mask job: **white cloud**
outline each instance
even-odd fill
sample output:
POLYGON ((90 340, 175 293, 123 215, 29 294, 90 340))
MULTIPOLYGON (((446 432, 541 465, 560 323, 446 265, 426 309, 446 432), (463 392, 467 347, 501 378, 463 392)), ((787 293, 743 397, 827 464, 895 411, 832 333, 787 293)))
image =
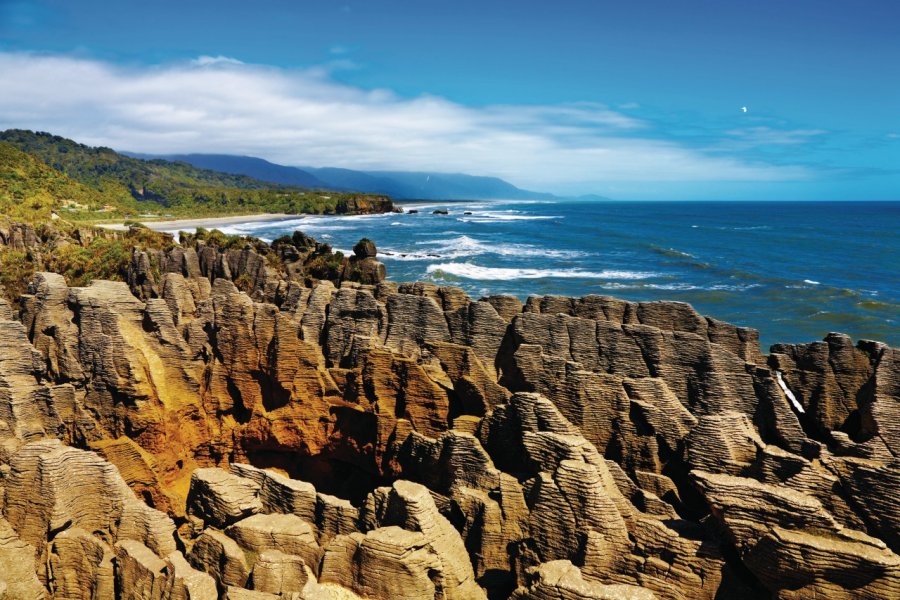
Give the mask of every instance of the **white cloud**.
POLYGON ((194 65, 204 67, 202 66, 225 65, 240 65, 245 64, 241 61, 233 58, 220 55, 216 56, 201 55, 201 56, 190 62, 194 65))
POLYGON ((15 127, 50 131, 88 144, 149 153, 209 152, 256 155, 281 164, 374 169, 421 170, 497 175, 522 186, 551 190, 559 186, 591 192, 597 182, 776 181, 804 179, 809 173, 800 167, 753 164, 721 154, 715 156, 664 139, 654 139, 649 124, 596 103, 549 106, 512 105, 471 108, 432 95, 404 99, 387 90, 364 90, 333 81, 328 68, 292 70, 244 64, 234 58, 204 56, 190 62, 128 69, 89 59, 0 52, 0 128, 15 127))
POLYGON ((725 133, 752 145, 790 145, 807 143, 828 133, 828 131, 820 129, 793 129, 787 130, 777 129, 765 126, 757 126, 730 130, 725 133))

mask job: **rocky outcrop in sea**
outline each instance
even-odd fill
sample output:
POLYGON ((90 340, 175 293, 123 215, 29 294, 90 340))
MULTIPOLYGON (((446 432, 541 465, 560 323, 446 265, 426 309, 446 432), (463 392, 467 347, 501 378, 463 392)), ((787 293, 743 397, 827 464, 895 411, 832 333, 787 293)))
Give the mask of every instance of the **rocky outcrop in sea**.
MULTIPOLYGON (((757 332, 701 316, 688 305, 674 302, 630 302, 606 296, 472 299, 457 288, 387 282, 373 244, 360 243, 354 258, 336 266, 358 275, 319 281, 308 270, 315 241, 276 247, 284 264, 306 265, 300 270, 276 269, 251 246, 229 249, 175 246, 166 251, 135 251, 126 282, 97 281, 87 287, 69 287, 61 275, 38 272, 16 307, 0 299, 0 599, 506 598, 543 599, 892 598, 900 593, 900 350, 831 333, 824 341, 760 351, 757 332)), ((27 230, 3 236, 27 246, 27 230)))

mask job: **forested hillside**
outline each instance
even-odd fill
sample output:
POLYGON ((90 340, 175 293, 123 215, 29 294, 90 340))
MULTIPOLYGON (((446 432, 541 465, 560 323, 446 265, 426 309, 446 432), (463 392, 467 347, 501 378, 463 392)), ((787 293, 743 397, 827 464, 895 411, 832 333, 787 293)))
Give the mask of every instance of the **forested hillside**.
POLYGON ((0 167, 3 174, 2 203, 11 204, 27 200, 40 201, 40 215, 30 215, 27 202, 21 209, 21 217, 44 216, 51 210, 63 211, 72 218, 97 220, 125 216, 204 216, 269 212, 330 214, 384 212, 392 209, 391 200, 381 195, 342 193, 271 184, 248 177, 197 168, 184 162, 160 160, 143 160, 123 155, 105 147, 91 147, 53 134, 12 129, 0 133, 0 142, 5 142, 0 167), (30 156, 26 159, 12 151, 11 147, 30 156))

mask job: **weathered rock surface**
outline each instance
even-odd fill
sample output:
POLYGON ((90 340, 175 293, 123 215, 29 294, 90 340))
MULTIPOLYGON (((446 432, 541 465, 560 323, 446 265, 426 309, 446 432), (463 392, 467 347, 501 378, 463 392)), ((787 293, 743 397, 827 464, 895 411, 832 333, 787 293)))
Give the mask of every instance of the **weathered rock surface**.
POLYGON ((321 556, 313 525, 294 515, 286 514, 258 514, 239 521, 227 529, 225 533, 247 551, 259 554, 267 550, 277 550, 303 559, 306 564, 317 565, 321 556))
MULTIPOLYGON (((45 598, 46 594, 45 590, 37 576, 37 566, 35 560, 35 548, 21 540, 16 532, 5 519, 0 519, 0 570, 0 598, 31 600, 39 600, 45 598)), ((61 597, 79 597, 76 593, 61 597)), ((83 578, 83 574, 79 568, 79 578, 83 578)))
POLYGON ((578 568, 568 561, 561 560, 548 562, 528 569, 526 585, 516 590, 511 597, 517 600, 580 600, 586 598, 601 600, 653 600, 657 597, 648 590, 636 586, 622 585, 607 585, 584 579, 578 568))
POLYGON ((187 558, 191 565, 198 570, 206 573, 213 577, 220 588, 228 586, 243 587, 247 584, 252 566, 248 561, 244 552, 235 541, 218 530, 212 529, 207 529, 195 540, 187 558))
POLYGON ((5 493, 3 515, 24 542, 41 549, 48 539, 71 527, 76 527, 96 534, 101 533, 111 541, 126 539, 139 540, 158 554, 165 555, 175 550, 174 525, 169 517, 138 500, 114 467, 94 454, 63 445, 57 439, 27 443, 11 458, 4 482, 5 493))
MULTIPOLYGON (((0 586, 9 598, 648 598, 884 598, 900 596, 900 354, 886 345, 831 334, 822 342, 759 350, 757 332, 704 317, 682 302, 630 302, 604 296, 472 299, 456 288, 384 282, 373 245, 363 244, 343 263, 306 235, 268 247, 256 242, 225 248, 203 243, 132 255, 128 283, 102 282, 71 289, 60 275, 38 273, 17 307, 0 302, 0 586)), ((0 232, 4 243, 27 249, 36 233, 22 228, 0 232)))
POLYGON ((250 515, 257 513, 262 509, 262 503, 259 498, 259 485, 250 480, 239 477, 217 468, 195 469, 191 481, 191 489, 188 499, 188 514, 197 517, 212 526, 223 528, 250 515))
POLYGON ((278 550, 270 549, 262 552, 254 565, 251 576, 251 586, 255 590, 280 596, 303 592, 304 588, 309 581, 309 572, 302 557, 285 554, 278 550))
MULTIPOLYGON (((445 517, 440 514, 428 488, 419 484, 401 480, 394 483, 391 488, 377 488, 368 498, 360 519, 363 529, 377 531, 399 526, 408 531, 420 533, 421 537, 414 540, 408 536, 397 542, 401 545, 412 545, 430 553, 437 558, 435 564, 429 567, 428 577, 447 598, 476 598, 485 596, 483 590, 476 584, 471 563, 460 534, 445 517)), ((364 585, 350 587, 356 590, 363 589, 364 585)))

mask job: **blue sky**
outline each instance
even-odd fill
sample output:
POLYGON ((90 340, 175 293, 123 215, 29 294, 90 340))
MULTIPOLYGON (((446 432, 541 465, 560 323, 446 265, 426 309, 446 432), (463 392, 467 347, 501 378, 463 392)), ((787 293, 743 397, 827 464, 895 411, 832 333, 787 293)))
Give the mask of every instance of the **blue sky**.
POLYGON ((0 126, 49 130, 89 143, 143 152, 212 152, 254 154, 283 164, 460 172, 501 176, 522 187, 564 193, 595 193, 626 199, 900 199, 900 4, 892 1, 567 1, 553 2, 386 1, 132 2, 0 0, 0 126))

